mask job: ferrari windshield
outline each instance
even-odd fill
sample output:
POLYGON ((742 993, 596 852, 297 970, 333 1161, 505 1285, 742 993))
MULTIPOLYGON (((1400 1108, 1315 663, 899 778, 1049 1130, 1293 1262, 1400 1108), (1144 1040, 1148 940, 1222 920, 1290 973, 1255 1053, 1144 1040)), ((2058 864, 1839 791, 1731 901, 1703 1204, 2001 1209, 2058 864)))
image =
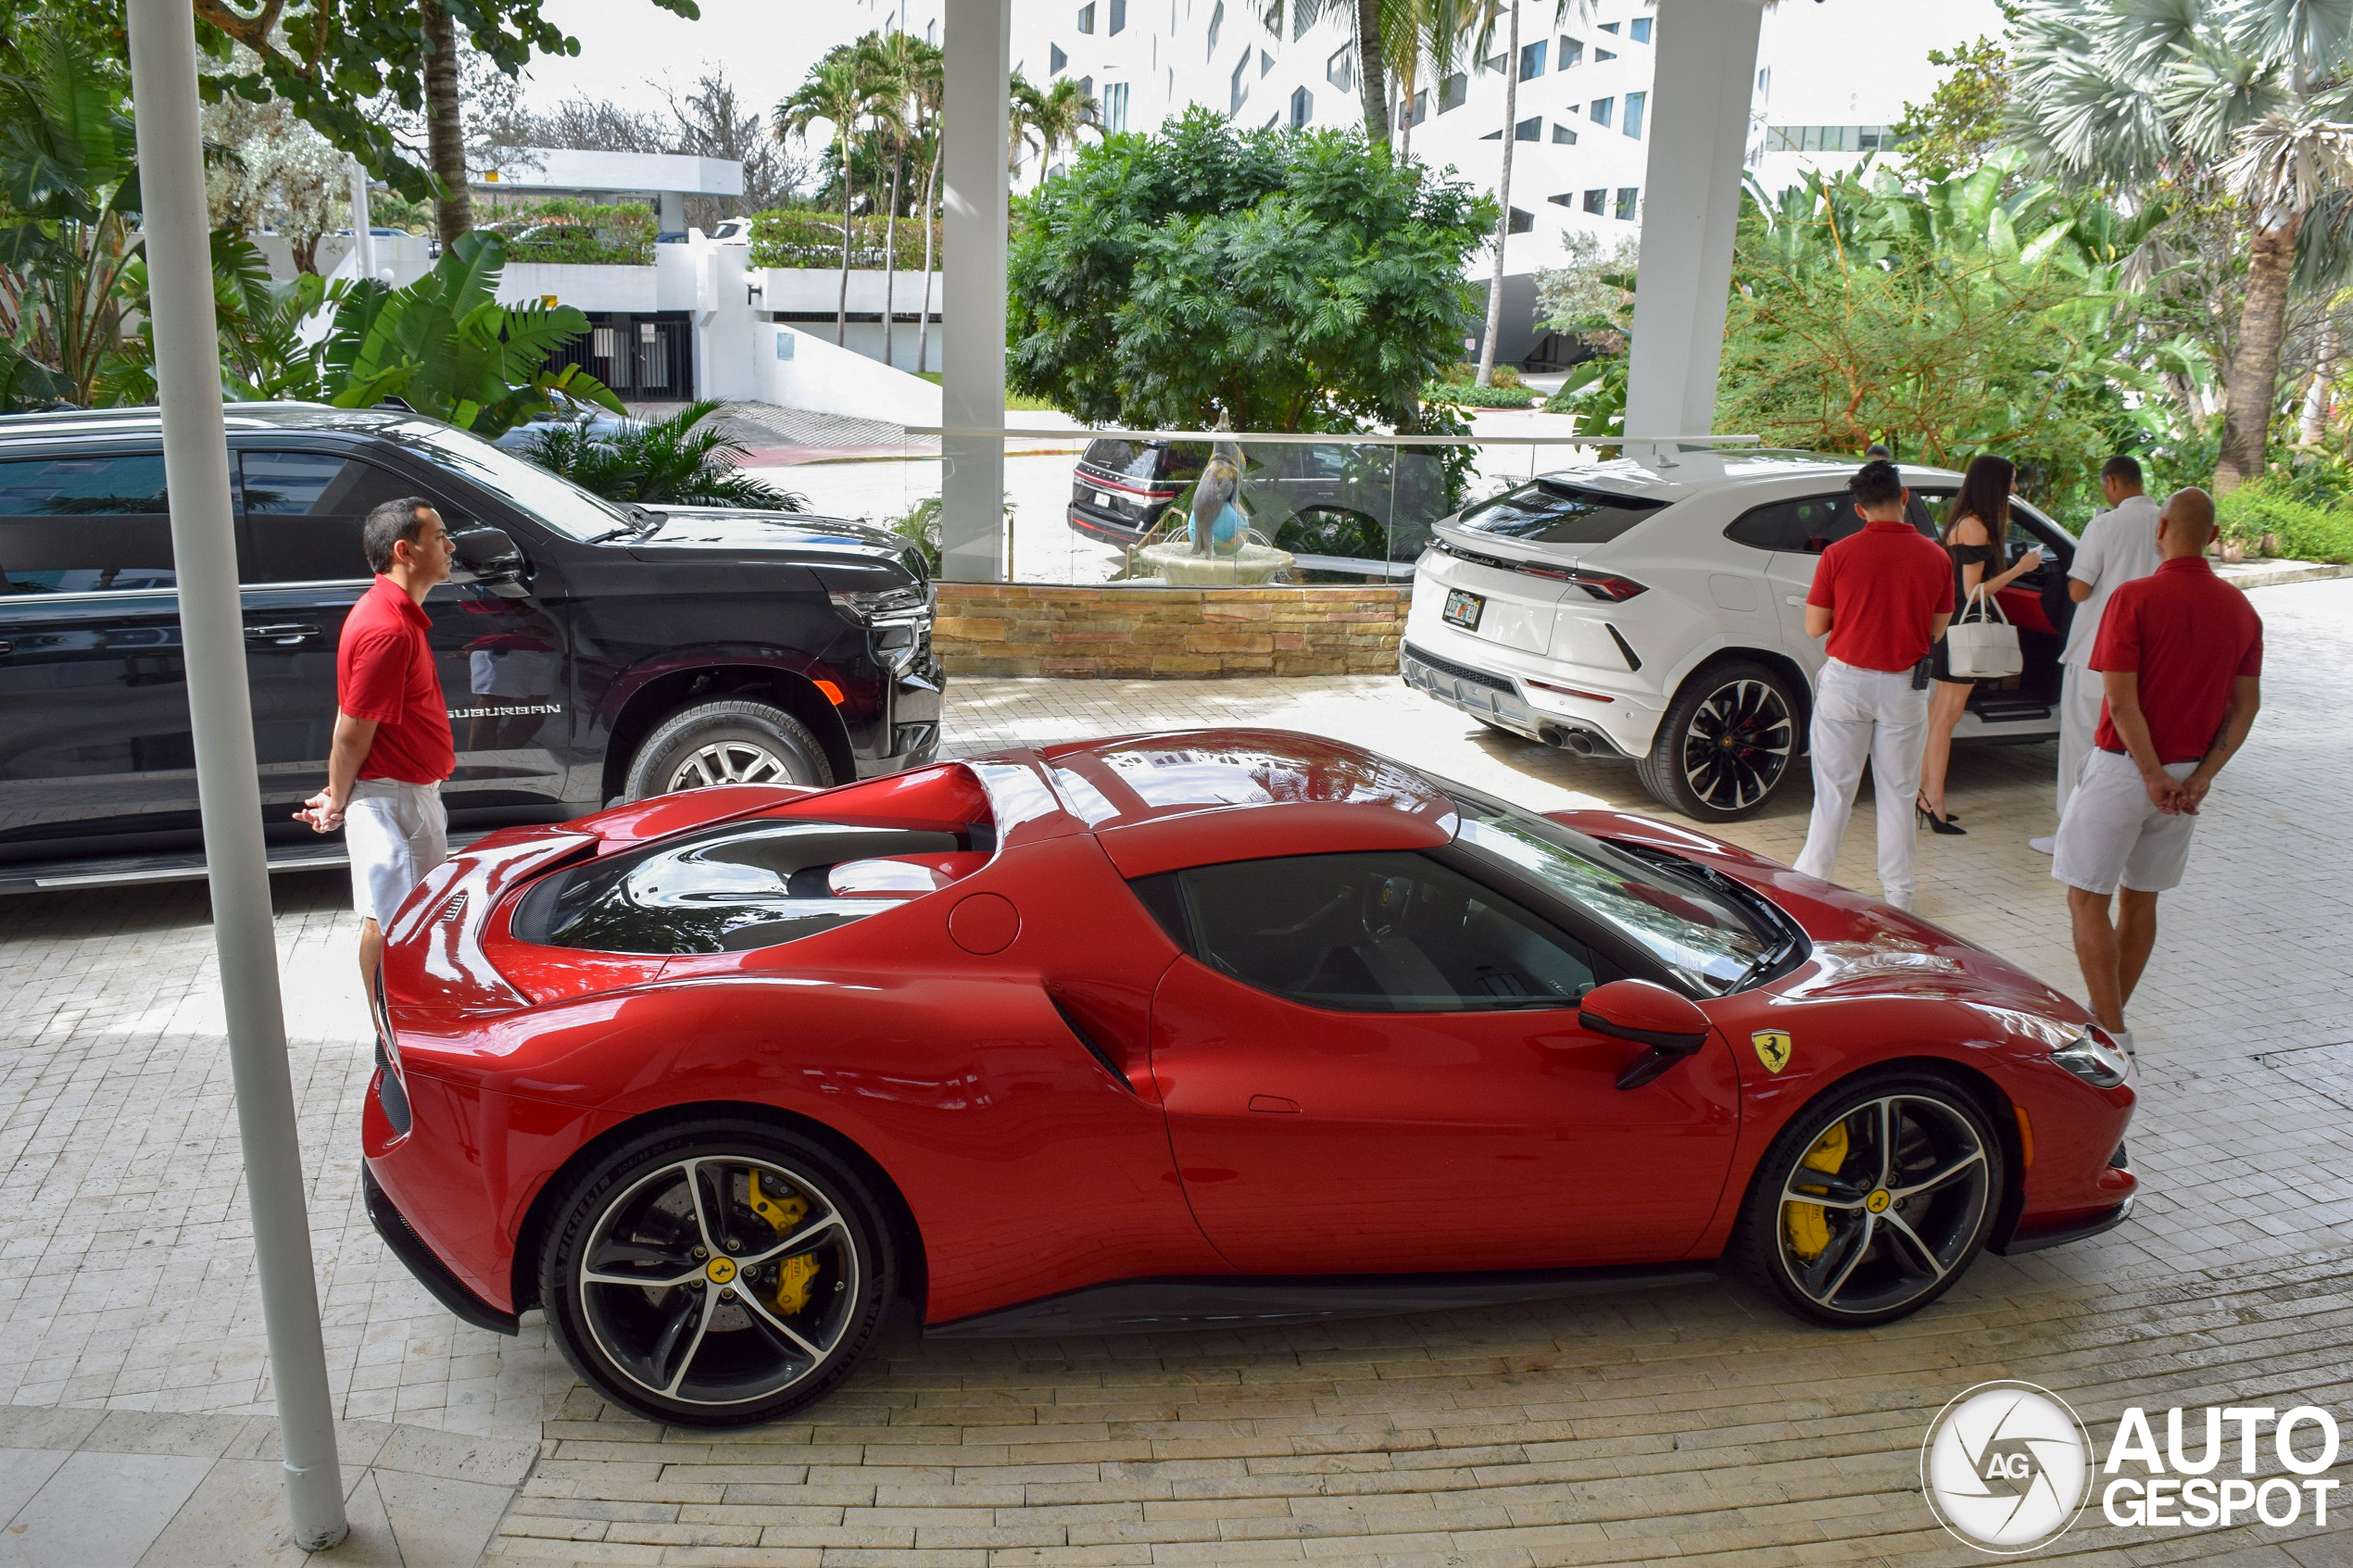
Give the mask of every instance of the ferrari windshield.
POLYGON ((1676 978, 1703 994, 1718 995, 1734 987, 1771 946, 1731 899, 1696 881, 1674 877, 1596 839, 1507 804, 1448 784, 1462 814, 1456 842, 1476 854, 1491 857, 1533 878, 1652 953, 1676 978))

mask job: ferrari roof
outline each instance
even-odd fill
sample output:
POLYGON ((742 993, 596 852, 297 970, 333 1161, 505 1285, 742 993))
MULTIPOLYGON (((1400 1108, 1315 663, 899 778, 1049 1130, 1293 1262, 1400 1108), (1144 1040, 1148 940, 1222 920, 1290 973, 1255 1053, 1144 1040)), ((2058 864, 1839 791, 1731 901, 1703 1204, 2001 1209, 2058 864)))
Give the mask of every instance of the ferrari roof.
POLYGON ((1327 738, 1272 730, 1221 729, 1160 733, 1051 746, 1036 753, 1064 808, 1091 829, 1123 876, 1134 877, 1213 861, 1358 849, 1433 847, 1452 841, 1456 826, 1455 803, 1428 781, 1372 752, 1327 738))

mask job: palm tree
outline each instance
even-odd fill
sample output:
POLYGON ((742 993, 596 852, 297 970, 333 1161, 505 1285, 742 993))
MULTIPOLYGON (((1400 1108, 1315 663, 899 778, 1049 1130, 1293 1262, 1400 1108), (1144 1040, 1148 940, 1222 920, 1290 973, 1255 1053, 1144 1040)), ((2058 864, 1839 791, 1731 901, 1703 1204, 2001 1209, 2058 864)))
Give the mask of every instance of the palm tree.
POLYGON ((2344 268, 2353 225, 2353 10, 2334 0, 2171 0, 2160 6, 2109 0, 2026 0, 2013 19, 2013 127, 2043 163, 2078 181, 2128 187, 2159 179, 2231 195, 2247 234, 2246 292, 2226 384, 2225 420, 2213 487, 2224 493, 2264 470, 2290 295, 2344 268))
MULTIPOLYGON (((1350 7, 1357 53, 1357 78, 1365 137, 1375 144, 1387 144, 1390 130, 1388 110, 1389 65, 1394 56, 1389 42, 1399 26, 1397 13, 1411 9, 1416 0, 1291 0, 1294 37, 1315 22, 1328 5, 1335 9, 1345 3, 1350 7)), ((1260 18, 1267 31, 1281 33, 1285 0, 1263 0, 1260 18)))
POLYGON ((1075 80, 1063 77, 1043 90, 1034 90, 1034 101, 1030 106, 1031 127, 1037 132, 1041 144, 1040 179, 1050 172, 1057 149, 1066 144, 1075 149, 1080 130, 1094 129, 1100 136, 1103 129, 1099 102, 1075 80))
POLYGON ((1010 106, 1008 119, 1008 169, 1016 172, 1038 128, 1043 112, 1043 93, 1016 70, 1012 73, 1009 85, 1010 106))
POLYGON ((869 33, 857 44, 860 60, 876 94, 875 125, 889 164, 889 192, 885 203, 885 299, 883 312, 883 363, 894 363, 895 270, 895 228, 900 202, 900 187, 912 122, 910 109, 923 41, 902 31, 869 33))
MULTIPOLYGON (((1497 191, 1500 208, 1485 323, 1475 384, 1483 387, 1491 385, 1502 317, 1506 244, 1510 231, 1512 163, 1516 136, 1516 85, 1518 75, 1520 0, 1509 0, 1506 51, 1504 59, 1504 85, 1501 161, 1497 191)), ((1496 0, 1485 0, 1476 55, 1484 60, 1495 21, 1496 0)))
POLYGON ((779 142, 790 134, 806 141, 810 128, 820 119, 834 125, 842 192, 841 279, 837 312, 837 345, 846 345, 847 294, 850 267, 851 207, 853 192, 851 144, 860 121, 874 109, 877 94, 849 46, 837 46, 812 67, 802 86, 774 109, 772 132, 779 142))
POLYGON ((922 207, 925 237, 924 295, 918 328, 918 374, 927 370, 928 323, 932 293, 937 194, 944 149, 941 120, 944 106, 944 54, 938 46, 918 41, 909 82, 918 146, 928 146, 927 170, 922 207))

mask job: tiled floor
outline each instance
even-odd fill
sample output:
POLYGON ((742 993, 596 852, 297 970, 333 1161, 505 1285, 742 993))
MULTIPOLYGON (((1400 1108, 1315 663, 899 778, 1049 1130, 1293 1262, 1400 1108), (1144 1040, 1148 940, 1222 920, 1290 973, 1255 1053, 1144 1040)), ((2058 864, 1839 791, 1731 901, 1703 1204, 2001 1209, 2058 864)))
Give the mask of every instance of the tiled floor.
MULTIPOLYGON (((489 1549, 497 1560, 974 1563, 1221 1562, 1267 1558, 1484 1563, 1710 1558, 1728 1562, 1962 1561, 1918 1499, 1917 1447, 1929 1411, 1976 1380, 2022 1375, 2060 1390, 2100 1435, 2127 1405, 2353 1403, 2353 738, 2340 673, 2353 659, 2353 582, 2259 589, 2271 639, 2266 714, 2208 806, 2188 886, 2166 900, 2158 953, 2135 1013, 2145 1086, 2131 1143, 2147 1196, 2133 1225, 2078 1248, 1984 1263, 1944 1303, 1916 1320, 1863 1335, 1804 1329, 1739 1291, 1696 1287, 1519 1309, 1196 1336, 902 1346, 797 1423, 721 1439, 618 1418, 581 1389, 532 1327, 511 1341, 456 1324, 381 1250, 357 1205, 354 1148, 367 1059, 343 882, 331 874, 279 882, 281 947, 334 1387, 349 1419, 539 1441, 541 1457, 489 1549)), ((265 1416, 270 1401, 202 890, 170 887, 0 901, 0 1405, 265 1416)), ((1540 807, 1593 801, 1644 806, 1629 765, 1583 762, 1489 733, 1384 678, 1284 682, 960 683, 950 724, 959 752, 1076 734, 1204 723, 1274 724, 1347 736, 1540 807)), ((1965 750, 1952 793, 1969 836, 1922 840, 1920 910, 2074 990, 2060 891, 2023 839, 2049 827, 2050 746, 1965 750)), ((2322 1531, 2131 1532, 2079 1526, 2065 1546, 2126 1562, 2353 1562, 2353 1524, 2322 1531)), ((16 1458, 68 1449, 0 1434, 0 1506, 30 1509, 72 1461, 16 1458)), ((1787 859, 1803 836, 1804 787, 1728 835, 1787 859)), ((1869 815, 1858 814, 1841 872, 1869 878, 1869 815)), ((145 1487, 153 1512, 186 1479, 183 1465, 145 1487)))

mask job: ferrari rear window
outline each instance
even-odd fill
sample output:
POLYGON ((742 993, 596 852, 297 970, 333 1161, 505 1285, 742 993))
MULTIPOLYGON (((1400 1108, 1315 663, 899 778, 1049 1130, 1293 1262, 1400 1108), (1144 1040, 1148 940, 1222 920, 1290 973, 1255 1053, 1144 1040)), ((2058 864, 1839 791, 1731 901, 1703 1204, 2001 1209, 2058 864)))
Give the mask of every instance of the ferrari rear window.
POLYGON ((630 954, 700 954, 765 947, 803 938, 899 905, 900 897, 837 894, 829 885, 829 872, 849 862, 948 854, 975 848, 968 834, 812 821, 765 819, 736 822, 560 872, 536 884, 519 905, 510 929, 517 939, 540 945, 630 954))
POLYGON ((1614 540, 1665 506, 1666 502, 1580 486, 1553 478, 1538 478, 1466 509, 1459 517, 1460 527, 1534 543, 1600 544, 1614 540))

